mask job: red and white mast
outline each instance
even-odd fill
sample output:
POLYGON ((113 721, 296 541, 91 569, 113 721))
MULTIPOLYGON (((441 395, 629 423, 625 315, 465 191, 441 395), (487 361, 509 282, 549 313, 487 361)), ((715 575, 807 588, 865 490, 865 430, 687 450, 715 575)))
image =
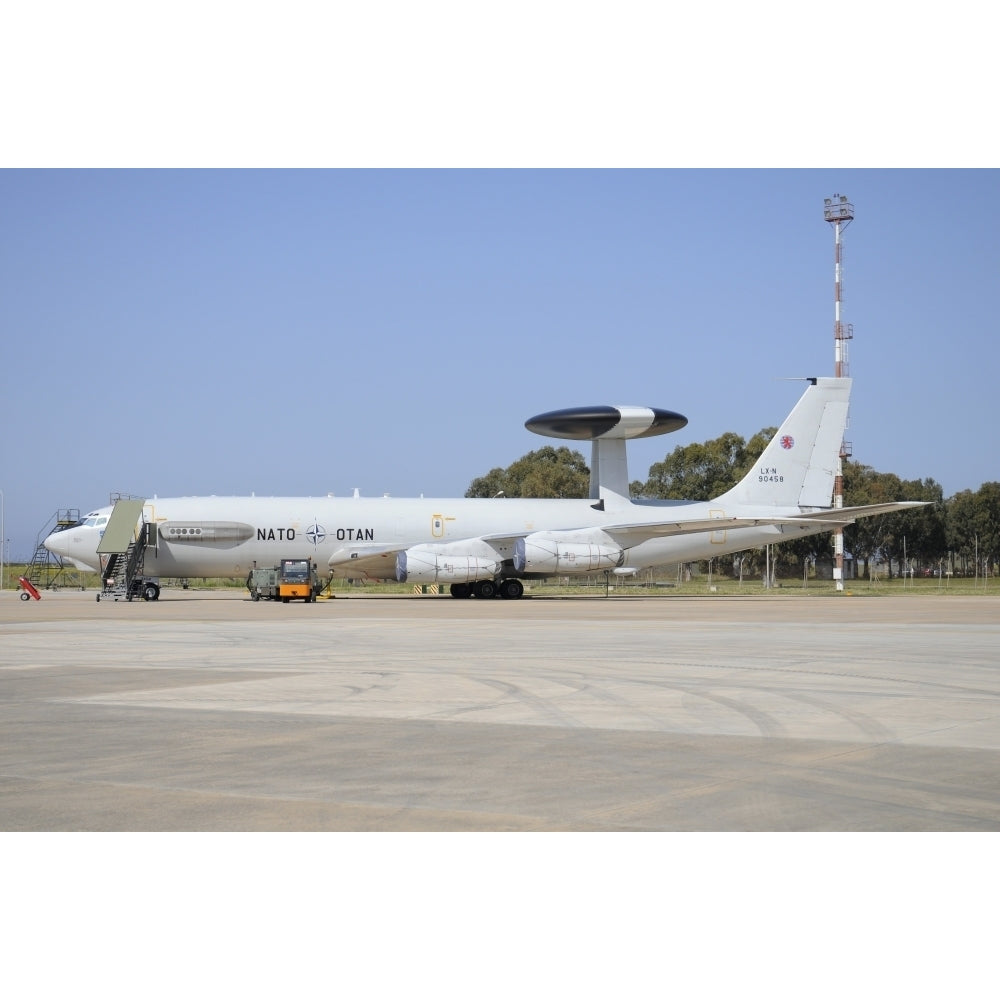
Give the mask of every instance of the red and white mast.
MULTIPOLYGON (((835 277, 834 289, 835 309, 834 330, 835 352, 835 378, 845 377, 849 374, 848 353, 848 343, 853 337, 853 327, 849 324, 845 325, 841 318, 842 292, 842 232, 854 218, 854 208, 845 195, 834 194, 833 198, 824 198, 824 220, 834 225, 835 277)), ((840 448, 834 485, 833 504, 835 508, 843 508, 843 460, 851 455, 851 445, 844 439, 840 448)), ((835 556, 834 577, 836 589, 841 592, 844 588, 844 559, 843 528, 838 528, 834 533, 834 548, 835 556)))

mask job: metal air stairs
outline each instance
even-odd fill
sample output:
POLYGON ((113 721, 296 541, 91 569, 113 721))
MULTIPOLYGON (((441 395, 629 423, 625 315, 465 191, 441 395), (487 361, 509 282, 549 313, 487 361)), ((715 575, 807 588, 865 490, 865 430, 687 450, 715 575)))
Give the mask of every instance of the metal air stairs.
POLYGON ((57 510, 37 535, 33 556, 25 571, 25 577, 38 589, 57 590, 59 585, 66 586, 73 585, 82 587, 80 572, 74 573, 59 556, 54 555, 44 545, 45 540, 53 532, 75 527, 80 523, 80 513, 78 508, 57 510))
POLYGON ((147 597, 142 593, 144 557, 154 526, 142 520, 144 499, 117 499, 97 550, 98 554, 108 556, 102 572, 102 591, 96 596, 99 602, 103 597, 129 601, 138 596, 147 597))

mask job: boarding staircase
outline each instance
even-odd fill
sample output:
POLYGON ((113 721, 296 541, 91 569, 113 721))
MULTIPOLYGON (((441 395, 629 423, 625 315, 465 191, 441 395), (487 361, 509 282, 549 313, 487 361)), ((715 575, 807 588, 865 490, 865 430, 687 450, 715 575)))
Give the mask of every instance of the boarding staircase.
POLYGON ((155 526, 141 520, 145 499, 117 499, 97 550, 98 556, 108 556, 102 572, 102 590, 97 599, 105 597, 130 601, 139 594, 142 585, 144 556, 155 526))
POLYGON ((38 534, 33 555, 25 571, 25 576, 36 589, 56 590, 60 586, 82 586, 79 572, 75 572, 62 558, 49 551, 44 545, 45 539, 54 532, 74 527, 80 523, 80 509, 58 509, 49 519, 38 534))

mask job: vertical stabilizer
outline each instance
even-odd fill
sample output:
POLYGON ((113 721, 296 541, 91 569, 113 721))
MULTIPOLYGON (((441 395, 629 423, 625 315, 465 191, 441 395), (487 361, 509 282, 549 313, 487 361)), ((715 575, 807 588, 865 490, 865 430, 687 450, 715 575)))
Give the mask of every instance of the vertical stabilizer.
POLYGON ((830 507, 840 450, 847 421, 851 378, 815 378, 758 460, 740 483, 719 499, 731 504, 784 507, 830 507))

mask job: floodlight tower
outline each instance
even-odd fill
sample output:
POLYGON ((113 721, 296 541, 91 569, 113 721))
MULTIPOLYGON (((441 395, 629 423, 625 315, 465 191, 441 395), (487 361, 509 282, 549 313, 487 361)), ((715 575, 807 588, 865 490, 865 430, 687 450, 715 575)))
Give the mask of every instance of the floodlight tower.
MULTIPOLYGON (((854 218, 854 207, 845 196, 836 194, 831 198, 824 199, 824 220, 834 225, 835 277, 835 315, 834 328, 835 350, 835 377, 847 377, 849 370, 847 355, 848 342, 853 338, 853 327, 849 324, 845 325, 841 318, 842 288, 842 233, 854 218)), ((843 460, 851 455, 850 443, 842 439, 834 484, 833 503, 835 508, 843 508, 843 460)), ((834 575, 836 589, 841 592, 844 588, 844 559, 843 528, 838 528, 834 533, 835 568, 834 575)))

